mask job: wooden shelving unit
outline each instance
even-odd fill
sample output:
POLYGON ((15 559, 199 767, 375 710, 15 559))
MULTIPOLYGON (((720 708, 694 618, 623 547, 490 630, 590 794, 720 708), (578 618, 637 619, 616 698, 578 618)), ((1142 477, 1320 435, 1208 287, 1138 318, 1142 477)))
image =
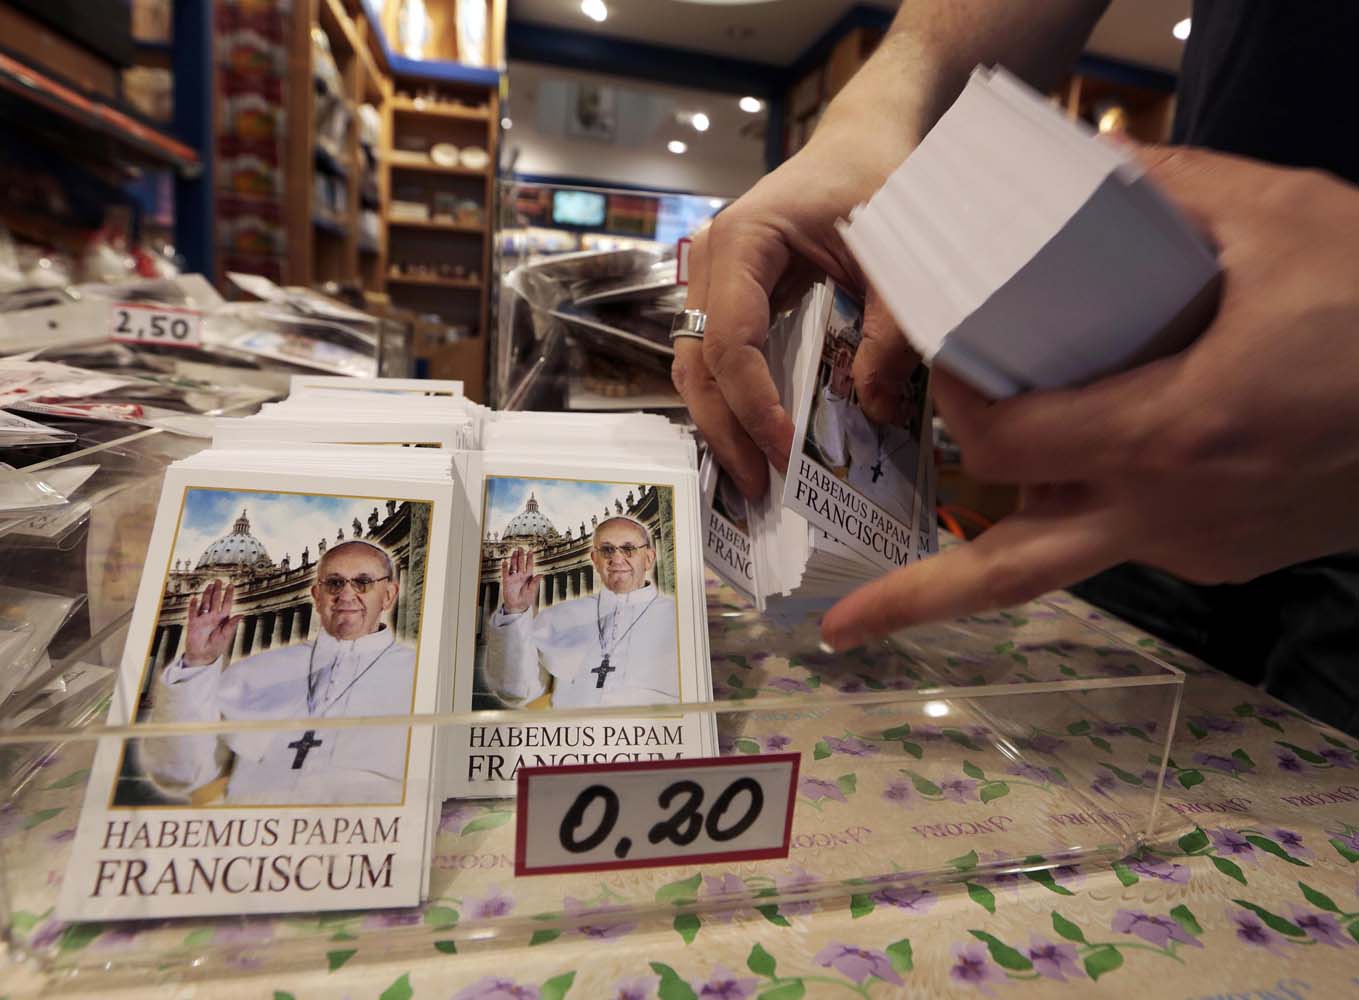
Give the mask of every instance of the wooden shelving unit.
POLYGON ((405 275, 388 275, 387 280, 389 285, 401 285, 426 286, 469 291, 480 291, 483 286, 483 282, 467 279, 447 278, 435 276, 405 275))

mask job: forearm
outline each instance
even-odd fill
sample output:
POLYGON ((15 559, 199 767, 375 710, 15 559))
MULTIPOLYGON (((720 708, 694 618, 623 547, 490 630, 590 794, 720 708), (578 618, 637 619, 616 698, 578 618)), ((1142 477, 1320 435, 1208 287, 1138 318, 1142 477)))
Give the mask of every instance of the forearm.
POLYGON ((862 127, 865 120, 880 128, 885 120, 897 123, 912 148, 957 97, 974 66, 1000 64, 1044 92, 1056 86, 1074 62, 1109 0, 905 0, 878 50, 829 105, 817 134, 862 127))

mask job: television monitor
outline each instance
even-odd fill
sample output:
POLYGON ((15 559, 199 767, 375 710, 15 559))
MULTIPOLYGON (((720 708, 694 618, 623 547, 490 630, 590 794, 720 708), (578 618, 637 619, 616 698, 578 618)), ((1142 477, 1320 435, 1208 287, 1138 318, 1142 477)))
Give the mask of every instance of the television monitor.
POLYGON ((600 227, 605 223, 607 207, 607 196, 602 193, 578 190, 566 190, 560 189, 553 192, 552 219, 554 225, 585 228, 600 227))

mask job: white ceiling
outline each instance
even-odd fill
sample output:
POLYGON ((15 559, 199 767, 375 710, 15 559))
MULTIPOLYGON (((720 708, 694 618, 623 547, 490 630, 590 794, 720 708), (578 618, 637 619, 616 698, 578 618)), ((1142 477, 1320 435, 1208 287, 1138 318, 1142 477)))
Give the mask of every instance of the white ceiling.
MULTIPOLYGON (((742 3, 697 3, 684 0, 605 0, 610 17, 599 24, 582 15, 579 0, 509 0, 509 14, 512 19, 648 43, 785 66, 794 61, 855 4, 857 0, 758 0, 742 3)), ((1169 32, 1174 23, 1187 15, 1191 0, 1114 0, 1092 36, 1089 51, 1126 61, 1176 72, 1183 46, 1169 32)), ((900 5, 892 0, 873 0, 872 5, 890 11, 900 5)))

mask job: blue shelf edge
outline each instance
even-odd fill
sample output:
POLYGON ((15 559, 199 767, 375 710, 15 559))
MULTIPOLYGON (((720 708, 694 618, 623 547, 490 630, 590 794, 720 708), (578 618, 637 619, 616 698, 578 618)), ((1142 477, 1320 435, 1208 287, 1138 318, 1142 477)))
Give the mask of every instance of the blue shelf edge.
POLYGON ((368 19, 369 29, 376 37, 389 71, 394 76, 414 77, 440 82, 447 82, 498 88, 504 71, 497 69, 472 66, 451 60, 417 60, 398 55, 393 49, 382 27, 380 13, 376 0, 362 0, 361 6, 368 19))

